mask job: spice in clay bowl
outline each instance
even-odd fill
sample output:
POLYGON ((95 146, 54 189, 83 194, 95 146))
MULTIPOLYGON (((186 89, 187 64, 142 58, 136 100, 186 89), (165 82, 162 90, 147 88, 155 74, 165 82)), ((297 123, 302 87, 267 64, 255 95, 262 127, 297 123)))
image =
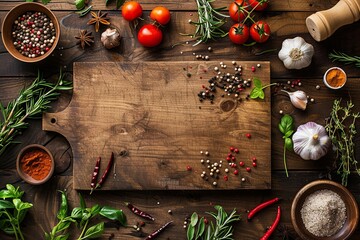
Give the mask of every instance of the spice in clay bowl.
POLYGON ((346 74, 343 69, 342 69, 338 67, 332 67, 325 72, 323 79, 324 83, 328 88, 333 89, 338 89, 342 88, 345 84, 347 80, 347 78, 346 74))
POLYGON ((50 179, 54 171, 54 160, 52 155, 48 149, 41 145, 33 144, 28 146, 21 150, 17 158, 17 169, 18 173, 23 180, 30 184, 37 185, 44 183, 50 179))

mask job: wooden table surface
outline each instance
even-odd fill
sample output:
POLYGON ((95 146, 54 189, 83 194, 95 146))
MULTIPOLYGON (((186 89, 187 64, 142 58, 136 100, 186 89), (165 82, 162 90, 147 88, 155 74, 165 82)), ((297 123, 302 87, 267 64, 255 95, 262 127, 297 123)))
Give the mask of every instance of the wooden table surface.
MULTIPOLYGON (((147 223, 143 230, 145 236, 169 220, 175 221, 158 239, 186 239, 186 231, 183 227, 184 219, 195 211, 202 215, 213 210, 213 205, 220 204, 229 212, 235 207, 243 216, 241 221, 235 225, 234 238, 244 240, 259 239, 275 218, 276 206, 268 207, 251 222, 246 221, 245 211, 272 197, 282 197, 281 206, 283 210, 281 224, 293 232, 290 217, 291 202, 295 194, 302 186, 316 179, 327 177, 333 161, 330 156, 317 161, 305 161, 292 152, 287 153, 288 159, 289 177, 284 176, 282 156, 282 139, 277 127, 280 117, 280 109, 294 117, 296 127, 310 120, 322 124, 329 115, 333 101, 338 98, 348 99, 350 97, 356 105, 355 110, 360 112, 360 71, 354 67, 330 62, 328 55, 333 49, 355 55, 360 55, 360 46, 356 38, 360 35, 360 22, 343 27, 328 39, 322 42, 315 42, 308 33, 305 23, 305 18, 314 12, 330 8, 336 4, 336 0, 313 1, 309 0, 283 1, 271 1, 269 9, 257 17, 265 19, 270 25, 272 33, 268 42, 249 47, 233 45, 228 38, 193 47, 185 41, 190 40, 178 33, 193 33, 194 27, 188 23, 188 19, 196 19, 196 5, 194 0, 173 1, 145 0, 140 1, 145 11, 143 17, 147 19, 151 9, 159 4, 170 8, 172 19, 164 34, 164 41, 159 47, 147 49, 140 46, 136 38, 136 30, 122 18, 119 10, 115 10, 115 2, 105 6, 105 1, 93 0, 94 10, 103 10, 108 12, 112 25, 119 29, 123 38, 121 47, 110 51, 105 49, 100 42, 100 34, 94 32, 93 26, 85 25, 91 15, 79 18, 71 1, 53 0, 47 6, 54 11, 61 25, 61 38, 53 56, 38 64, 29 64, 16 61, 6 50, 0 41, 0 100, 4 104, 15 98, 22 87, 34 80, 39 68, 46 78, 56 77, 60 68, 64 69, 71 79, 73 62, 96 62, 183 61, 196 61, 192 53, 208 54, 211 60, 216 61, 226 60, 257 61, 271 61, 271 82, 286 83, 300 78, 302 84, 301 88, 316 102, 310 103, 306 111, 294 109, 286 96, 279 94, 272 94, 272 146, 272 190, 188 191, 167 190, 147 191, 112 191, 96 192, 90 196, 87 191, 81 192, 89 206, 96 203, 123 209, 130 225, 142 220, 133 215, 122 202, 130 202, 153 215, 157 221, 147 223), (277 55, 283 39, 301 36, 315 47, 315 54, 310 67, 302 70, 286 70, 277 55), (340 66, 347 72, 349 79, 345 87, 338 91, 332 91, 326 88, 322 81, 322 75, 330 66, 340 66), (80 28, 91 30, 95 36, 95 43, 92 47, 82 50, 76 43, 74 36, 78 34, 80 28), (276 51, 260 55, 255 54, 270 49, 278 49, 276 51), (210 46, 214 49, 210 53, 206 50, 210 46), (173 48, 175 43, 184 43, 173 48), (322 88, 316 89, 317 84, 322 88)), ((25 199, 35 204, 22 224, 26 239, 43 240, 43 231, 49 231, 56 222, 56 215, 59 204, 59 195, 57 190, 66 190, 72 207, 78 206, 78 192, 73 189, 72 152, 71 147, 63 136, 55 133, 42 131, 41 119, 28 120, 30 126, 17 138, 21 143, 10 147, 0 158, 0 188, 9 183, 20 186, 26 192, 25 199), (31 143, 42 144, 49 148, 54 155, 57 167, 53 178, 47 183, 41 186, 31 186, 22 181, 16 173, 15 160, 20 149, 31 143)), ((114 239, 141 239, 137 233, 128 228, 117 229, 109 227, 101 239, 109 239, 110 234, 114 234, 114 239)), ((360 198, 360 177, 353 173, 350 178, 348 187, 359 202, 360 198)), ((66 93, 53 105, 52 112, 60 111, 66 107, 71 98, 71 93, 66 93)), ((0 0, 0 19, 3 20, 7 11, 21 2, 14 0, 8 1, 0 0)), ((217 0, 215 6, 228 6, 231 1, 217 0)), ((360 239, 360 231, 357 231, 351 239, 360 239)), ((0 239, 13 239, 1 232, 0 239)), ((229 28, 233 22, 229 20, 225 27, 229 28)), ((359 160, 360 155, 359 146, 356 155, 359 160)), ((76 230, 72 230, 74 235, 71 239, 75 239, 76 230)), ((360 146, 358 136, 355 143, 360 146)), ((332 178, 339 181, 333 173, 332 178)), ((271 239, 283 239, 275 236, 271 239)))

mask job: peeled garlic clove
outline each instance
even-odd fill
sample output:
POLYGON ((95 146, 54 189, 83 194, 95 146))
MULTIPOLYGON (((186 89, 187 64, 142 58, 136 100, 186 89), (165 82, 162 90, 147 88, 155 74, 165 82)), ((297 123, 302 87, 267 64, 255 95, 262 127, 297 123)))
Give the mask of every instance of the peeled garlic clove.
POLYGON ((101 41, 103 44, 105 48, 109 49, 114 48, 120 45, 121 37, 118 31, 115 29, 107 28, 101 35, 101 41))
POLYGON ((288 94, 290 98, 290 100, 294 107, 304 110, 306 109, 308 100, 307 101, 307 96, 305 92, 300 90, 293 92, 288 92, 284 90, 280 90, 288 94))

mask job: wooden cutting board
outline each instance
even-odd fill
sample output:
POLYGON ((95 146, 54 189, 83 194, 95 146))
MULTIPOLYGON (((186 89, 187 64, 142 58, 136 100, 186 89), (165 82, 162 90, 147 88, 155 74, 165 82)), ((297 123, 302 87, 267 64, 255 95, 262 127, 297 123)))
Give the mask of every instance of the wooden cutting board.
MULTIPOLYGON (((66 137, 72 147, 73 157, 74 189, 89 189, 96 158, 102 157, 100 175, 104 172, 113 151, 115 155, 114 164, 101 190, 150 189, 179 189, 184 190, 207 189, 271 189, 271 106, 269 89, 265 90, 265 100, 246 100, 246 96, 251 87, 240 93, 241 101, 232 96, 228 96, 223 90, 217 89, 213 103, 207 100, 200 103, 198 93, 203 90, 202 85, 209 86, 208 80, 217 75, 213 68, 217 66, 222 73, 234 73, 234 65, 230 62, 224 62, 228 68, 221 68, 219 62, 198 61, 194 62, 164 62, 118 63, 110 62, 74 63, 74 87, 72 100, 67 108, 61 112, 43 114, 43 129, 57 132, 66 137), (231 168, 226 159, 230 146, 240 149, 238 154, 233 153, 237 167, 231 168), (220 164, 218 177, 211 176, 207 165, 220 164), (257 167, 252 166, 252 156, 257 157, 257 167), (239 167, 239 161, 244 162, 245 167, 239 167), (246 171, 246 167, 251 167, 251 172, 246 171), (251 138, 246 137, 247 132, 251 134, 251 138), (203 170, 207 174, 202 178, 203 170), (238 175, 233 174, 238 169, 238 175), (227 167, 229 172, 224 172, 227 167)), ((270 84, 270 62, 237 62, 242 66, 242 76, 244 80, 259 77, 264 85, 270 84), (255 73, 250 69, 255 66, 255 73), (262 66, 256 67, 258 63, 262 66)))

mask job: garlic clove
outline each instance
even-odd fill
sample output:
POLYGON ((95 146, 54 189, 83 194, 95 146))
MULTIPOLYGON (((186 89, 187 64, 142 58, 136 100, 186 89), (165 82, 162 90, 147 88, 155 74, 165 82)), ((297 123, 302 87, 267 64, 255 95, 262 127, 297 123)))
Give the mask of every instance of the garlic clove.
POLYGON ((299 90, 294 92, 289 92, 284 90, 280 90, 288 94, 290 98, 290 100, 293 106, 300 109, 305 110, 307 106, 307 102, 308 102, 306 93, 303 91, 299 90))

